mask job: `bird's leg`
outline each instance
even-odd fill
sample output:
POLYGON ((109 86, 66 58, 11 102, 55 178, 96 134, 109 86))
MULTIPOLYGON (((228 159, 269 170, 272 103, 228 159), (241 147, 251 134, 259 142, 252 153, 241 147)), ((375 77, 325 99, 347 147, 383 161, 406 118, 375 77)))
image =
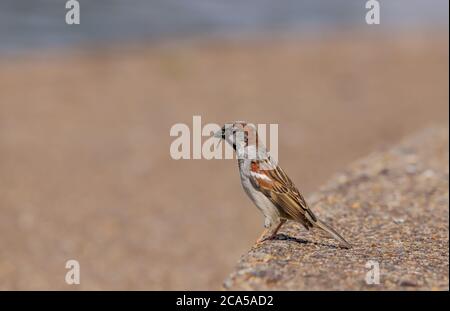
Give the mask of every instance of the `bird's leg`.
POLYGON ((279 230, 286 221, 286 219, 280 219, 280 221, 276 228, 273 230, 271 234, 267 239, 269 239, 269 240, 274 238, 279 230))
POLYGON ((260 237, 257 242, 258 243, 260 243, 266 240, 270 240, 274 238, 279 230, 286 221, 286 219, 281 219, 279 223, 276 227, 272 232, 269 237, 265 238, 264 237, 267 232, 269 229, 267 228, 260 237))

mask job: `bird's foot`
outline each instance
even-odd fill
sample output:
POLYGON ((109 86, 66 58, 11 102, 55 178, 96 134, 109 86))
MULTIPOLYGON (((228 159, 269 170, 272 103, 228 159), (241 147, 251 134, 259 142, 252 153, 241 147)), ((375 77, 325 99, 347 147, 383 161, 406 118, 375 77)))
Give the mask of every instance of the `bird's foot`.
POLYGON ((261 235, 257 240, 255 243, 257 245, 262 243, 268 239, 268 238, 264 236, 267 234, 268 229, 265 229, 261 235))

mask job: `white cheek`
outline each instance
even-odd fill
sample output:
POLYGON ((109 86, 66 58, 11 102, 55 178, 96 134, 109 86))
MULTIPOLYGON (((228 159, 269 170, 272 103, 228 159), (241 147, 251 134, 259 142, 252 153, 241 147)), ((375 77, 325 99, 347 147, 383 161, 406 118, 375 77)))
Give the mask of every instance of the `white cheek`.
POLYGON ((225 137, 225 140, 231 145, 235 144, 234 143, 233 135, 229 135, 225 137))
POLYGON ((243 146, 244 141, 238 137, 236 138, 234 134, 232 133, 230 133, 225 139, 230 145, 236 144, 236 146, 243 146))

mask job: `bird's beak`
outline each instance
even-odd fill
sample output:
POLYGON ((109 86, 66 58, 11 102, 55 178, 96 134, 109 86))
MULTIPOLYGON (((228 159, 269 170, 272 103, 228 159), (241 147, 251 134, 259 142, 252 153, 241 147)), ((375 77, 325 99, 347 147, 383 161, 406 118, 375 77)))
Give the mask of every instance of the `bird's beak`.
POLYGON ((223 129, 218 130, 220 131, 215 132, 213 136, 217 138, 221 138, 220 139, 224 138, 224 133, 223 129))
POLYGON ((223 129, 220 129, 220 130, 214 133, 213 137, 218 138, 220 139, 217 141, 216 148, 217 149, 222 140, 223 137, 224 139, 224 133, 223 129))

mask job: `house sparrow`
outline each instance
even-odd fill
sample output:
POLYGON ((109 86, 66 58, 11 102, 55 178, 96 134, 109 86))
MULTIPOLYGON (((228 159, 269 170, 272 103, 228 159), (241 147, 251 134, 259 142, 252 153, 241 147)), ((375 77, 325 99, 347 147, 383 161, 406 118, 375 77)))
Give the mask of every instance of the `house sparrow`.
POLYGON ((220 130, 215 133, 214 137, 223 139, 232 146, 237 155, 240 175, 242 185, 246 193, 262 213, 265 219, 264 223, 265 231, 258 242, 273 238, 281 227, 287 220, 291 220, 300 223, 307 229, 316 227, 321 229, 338 241, 342 248, 351 248, 351 245, 339 234, 332 228, 317 218, 307 205, 306 201, 290 179, 277 163, 272 159, 264 146, 259 142, 256 127, 252 124, 240 121, 231 124, 227 124, 220 130), (274 225, 276 225, 274 229, 268 238, 262 239, 266 232, 274 225))

